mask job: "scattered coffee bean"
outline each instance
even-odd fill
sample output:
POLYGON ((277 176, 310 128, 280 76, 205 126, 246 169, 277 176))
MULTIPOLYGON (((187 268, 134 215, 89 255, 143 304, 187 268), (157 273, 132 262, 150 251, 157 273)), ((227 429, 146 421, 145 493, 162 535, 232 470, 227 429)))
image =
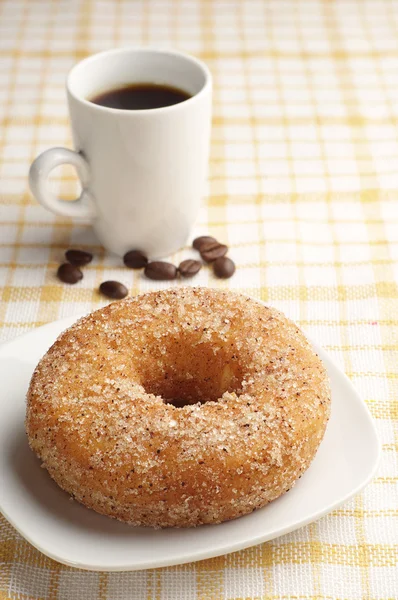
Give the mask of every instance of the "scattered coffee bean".
POLYGON ((199 251, 200 253, 202 245, 209 242, 215 242, 217 241, 214 237, 210 236, 201 236, 196 238, 195 238, 193 242, 193 248, 199 251))
POLYGON ((226 254, 228 250, 227 246, 216 241, 205 242, 201 247, 200 252, 202 258, 207 262, 212 262, 218 258, 222 257, 226 254))
POLYGON ((66 260, 71 264, 77 266, 83 266, 90 263, 93 259, 93 255, 86 251, 74 249, 70 249, 66 251, 65 256, 66 260))
POLYGON ((57 275, 60 280, 65 283, 71 284, 75 284, 83 278, 83 274, 81 270, 76 266, 69 263, 64 263, 58 268, 57 275))
POLYGON ((121 282, 109 280, 102 283, 101 284, 99 289, 102 294, 109 298, 114 299, 121 299, 125 298, 128 294, 128 290, 121 282))
POLYGON ((138 250, 131 250, 124 255, 123 260, 125 265, 130 268, 135 269, 140 269, 145 267, 148 263, 148 259, 146 255, 142 252, 138 250))
POLYGON ((181 262, 178 268, 178 271, 182 277, 191 277, 198 273, 202 266, 202 265, 199 261, 191 259, 188 259, 181 262))
POLYGON ((167 262, 159 261, 154 261, 147 264, 144 272, 147 277, 153 280, 172 280, 176 279, 177 275, 177 268, 172 264, 167 262))
POLYGON ((217 277, 222 278, 230 278, 234 273, 236 268, 234 262, 229 258, 225 256, 218 257, 213 263, 213 267, 214 273, 217 277))

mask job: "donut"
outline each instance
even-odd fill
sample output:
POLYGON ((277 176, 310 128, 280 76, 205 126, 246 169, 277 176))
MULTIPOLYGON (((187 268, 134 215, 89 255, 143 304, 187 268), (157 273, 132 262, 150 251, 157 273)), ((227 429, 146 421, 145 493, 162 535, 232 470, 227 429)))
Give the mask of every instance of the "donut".
POLYGON ((300 329, 280 312, 248 297, 214 289, 181 287, 148 293, 113 303, 85 317, 61 334, 34 370, 27 396, 26 429, 30 445, 57 484, 86 507, 129 524, 159 528, 196 526, 234 519, 262 507, 290 489, 310 465, 324 434, 330 411, 330 386, 323 364, 300 329))

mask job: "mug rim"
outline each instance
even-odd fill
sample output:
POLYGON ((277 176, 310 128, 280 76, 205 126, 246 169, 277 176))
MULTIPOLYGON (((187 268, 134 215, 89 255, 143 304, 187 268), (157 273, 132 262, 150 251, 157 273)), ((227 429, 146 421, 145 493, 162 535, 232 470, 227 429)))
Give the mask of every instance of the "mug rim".
POLYGON ((200 97, 211 87, 212 81, 212 76, 210 71, 205 63, 191 54, 175 50, 141 46, 137 47, 131 46, 132 47, 115 48, 92 54, 76 63, 69 72, 66 79, 66 88, 68 93, 73 99, 94 110, 98 110, 104 112, 110 112, 116 114, 124 114, 137 115, 150 114, 176 110, 180 109, 194 102, 200 97), (157 108, 132 110, 109 107, 97 104, 72 91, 71 81, 76 71, 83 66, 101 59, 107 55, 131 53, 137 54, 146 53, 168 55, 174 57, 180 57, 186 59, 196 66, 200 68, 204 76, 204 84, 197 93, 191 96, 182 102, 172 105, 157 108))

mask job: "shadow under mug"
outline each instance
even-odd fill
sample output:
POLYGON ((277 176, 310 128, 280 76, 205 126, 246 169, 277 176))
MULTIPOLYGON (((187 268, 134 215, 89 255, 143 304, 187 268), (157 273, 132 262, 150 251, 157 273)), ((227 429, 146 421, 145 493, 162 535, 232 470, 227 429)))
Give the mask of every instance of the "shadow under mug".
POLYGON ((31 165, 29 179, 31 191, 41 204, 56 214, 90 221, 101 243, 107 250, 122 256, 129 250, 138 249, 144 252, 151 258, 161 258, 174 252, 184 245, 196 220, 207 177, 211 121, 212 80, 210 72, 205 64, 191 56, 175 51, 131 48, 111 50, 94 55, 78 63, 68 75, 66 89, 75 151, 64 148, 52 148, 41 154, 31 165), (127 110, 104 107, 90 101, 96 94, 135 83, 154 83, 176 87, 188 93, 190 98, 178 104, 147 110, 127 110), (53 168, 63 164, 70 164, 75 167, 82 185, 82 194, 74 201, 65 201, 54 195, 49 187, 48 177, 53 168))

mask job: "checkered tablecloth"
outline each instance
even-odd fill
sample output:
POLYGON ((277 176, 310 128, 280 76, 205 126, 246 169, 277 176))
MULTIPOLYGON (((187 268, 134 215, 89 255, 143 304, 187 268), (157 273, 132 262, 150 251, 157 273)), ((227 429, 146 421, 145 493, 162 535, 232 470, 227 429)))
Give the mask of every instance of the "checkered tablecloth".
MULTIPOLYGON (((53 145, 71 145, 64 90, 65 74, 75 62, 93 52, 124 45, 150 45, 181 48, 205 60, 214 74, 215 85, 210 174, 207 194, 195 233, 210 233, 229 245, 238 270, 232 279, 222 282, 205 269, 191 282, 200 285, 224 286, 262 299, 286 312, 332 354, 353 381, 372 413, 383 445, 382 463, 375 479, 361 494, 319 521, 277 540, 228 556, 172 568, 119 574, 82 572, 48 560, 25 541, 0 516, 0 599, 85 600, 223 600, 252 599, 377 600, 398 598, 398 70, 398 2, 394 0, 135 0, 6 1, 0 3, 0 339, 4 341, 49 321, 93 309, 105 304, 96 291, 100 282, 110 278, 123 281, 134 294, 158 287, 101 250, 88 227, 47 213, 30 196, 26 177, 30 162, 40 152, 53 145), (73 245, 92 250, 96 259, 85 270, 84 280, 75 286, 62 285, 54 275, 65 250, 73 245)), ((64 197, 74 198, 77 187, 73 172, 65 167, 54 172, 52 186, 64 197)), ((171 258, 174 263, 192 254, 187 247, 171 258)))

